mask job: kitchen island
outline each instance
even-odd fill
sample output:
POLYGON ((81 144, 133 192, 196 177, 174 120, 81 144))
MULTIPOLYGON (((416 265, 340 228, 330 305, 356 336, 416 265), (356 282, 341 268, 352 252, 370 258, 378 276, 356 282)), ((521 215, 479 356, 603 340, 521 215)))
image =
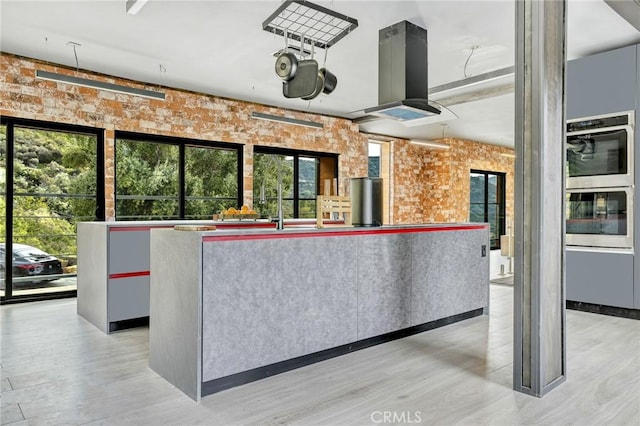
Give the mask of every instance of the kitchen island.
MULTIPOLYGON (((125 329, 148 324, 149 308, 150 250, 150 229, 172 229, 176 225, 185 225, 216 226, 218 230, 237 229, 275 229, 275 222, 260 220, 190 221, 181 220, 169 221, 136 221, 80 222, 77 227, 78 264, 77 285, 77 313, 107 334, 125 329)), ((314 226, 317 221, 310 219, 288 219, 283 222, 285 227, 304 227, 314 226)), ((328 224, 339 224, 343 221, 329 221, 328 224)))
POLYGON ((262 229, 201 231, 151 230, 150 297, 150 368, 195 400, 218 391, 352 351, 482 314, 489 305, 488 227, 484 224, 443 224, 348 228, 266 230, 262 229))

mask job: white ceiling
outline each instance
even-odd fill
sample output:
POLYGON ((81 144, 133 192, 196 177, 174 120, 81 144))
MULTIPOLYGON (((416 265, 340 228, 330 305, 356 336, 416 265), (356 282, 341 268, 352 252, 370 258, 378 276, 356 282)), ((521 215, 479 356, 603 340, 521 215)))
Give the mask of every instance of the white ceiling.
MULTIPOLYGON (((359 27, 328 50, 326 67, 338 77, 337 89, 329 95, 322 94, 313 100, 287 99, 282 95, 281 81, 275 74, 273 53, 284 46, 284 38, 262 30, 262 23, 281 4, 279 0, 247 1, 200 1, 150 0, 135 17, 125 13, 125 0, 93 1, 53 1, 1 0, 0 5, 1 32, 0 47, 2 51, 76 67, 74 53, 69 41, 81 44, 77 51, 80 68, 141 81, 292 109, 352 118, 363 116, 363 109, 377 105, 377 72, 378 30, 406 19, 429 30, 429 88, 464 79, 464 66, 473 46, 477 46, 467 64, 467 77, 514 65, 514 1, 431 1, 313 1, 358 20, 359 27)), ((393 120, 380 120, 362 124, 363 131, 410 138, 433 139, 443 135, 508 146, 513 146, 513 92, 486 99, 449 106, 449 110, 443 109, 443 118, 415 127, 407 127, 393 120)), ((568 58, 572 59, 640 42, 640 33, 601 0, 570 0, 568 12, 568 58)), ((324 52, 320 51, 319 60, 322 64, 324 52)))

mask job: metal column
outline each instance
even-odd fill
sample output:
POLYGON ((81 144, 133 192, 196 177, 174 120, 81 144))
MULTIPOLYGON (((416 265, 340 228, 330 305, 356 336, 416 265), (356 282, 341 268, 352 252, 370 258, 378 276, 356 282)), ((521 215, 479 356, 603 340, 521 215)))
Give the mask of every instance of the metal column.
POLYGON ((516 73, 515 105, 516 113, 515 144, 516 154, 515 177, 515 214, 514 337, 514 390, 541 397, 565 380, 566 367, 564 242, 565 228, 564 171, 565 75, 566 53, 566 1, 516 0, 516 73))

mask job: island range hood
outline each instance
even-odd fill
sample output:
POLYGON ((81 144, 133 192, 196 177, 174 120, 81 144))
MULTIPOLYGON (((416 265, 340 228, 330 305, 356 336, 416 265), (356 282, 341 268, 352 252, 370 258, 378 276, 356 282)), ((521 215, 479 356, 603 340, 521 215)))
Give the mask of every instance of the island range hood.
POLYGON ((429 104, 427 99, 428 93, 428 66, 427 43, 427 30, 407 21, 402 21, 379 31, 379 41, 378 106, 365 109, 365 113, 380 117, 404 121, 419 119, 440 114, 440 110, 429 104))

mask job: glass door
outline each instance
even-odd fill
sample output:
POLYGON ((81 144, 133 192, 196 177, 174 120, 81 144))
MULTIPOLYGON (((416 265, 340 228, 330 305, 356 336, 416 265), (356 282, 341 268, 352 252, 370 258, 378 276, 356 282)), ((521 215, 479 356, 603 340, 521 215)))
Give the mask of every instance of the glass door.
POLYGON ((3 124, 0 127, 0 216, 1 220, 0 221, 0 297, 5 298, 5 271, 7 262, 5 249, 7 232, 6 219, 6 208, 7 186, 6 182, 7 166, 7 153, 8 149, 7 138, 7 126, 3 124))
MULTIPOLYGON (((2 268, 4 277, 3 296, 28 298, 45 294, 67 292, 75 294, 77 269, 76 226, 78 222, 104 219, 103 169, 100 165, 103 158, 102 137, 97 129, 90 134, 61 129, 75 127, 52 124, 50 129, 40 125, 33 127, 14 123, 7 118, 8 126, 4 126, 4 133, 7 156, 2 158, 3 170, 9 165, 9 182, 3 182, 3 208, 7 221, 2 233, 3 239, 0 246, 3 256, 2 268)), ((15 120, 21 123, 26 120, 15 120)))
POLYGON ((505 174, 503 173, 482 171, 478 170, 470 170, 470 189, 469 222, 484 222, 489 224, 490 230, 490 235, 491 249, 500 249, 500 236, 505 234, 505 174))

